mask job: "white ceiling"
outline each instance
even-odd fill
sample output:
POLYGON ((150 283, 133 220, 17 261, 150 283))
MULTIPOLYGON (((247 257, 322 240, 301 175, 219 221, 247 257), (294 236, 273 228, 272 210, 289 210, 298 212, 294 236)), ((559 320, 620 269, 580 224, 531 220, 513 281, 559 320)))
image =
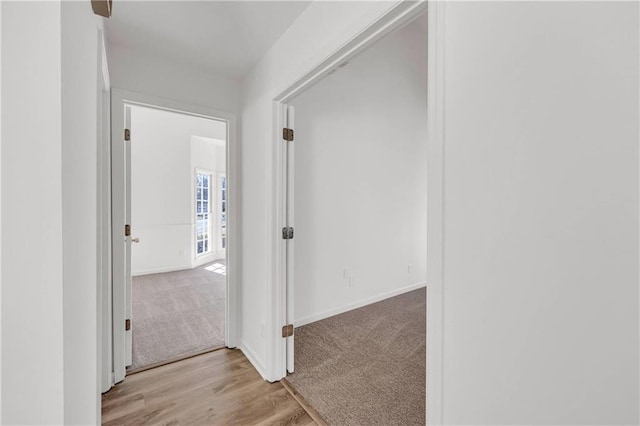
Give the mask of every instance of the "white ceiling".
POLYGON ((214 73, 236 78, 243 77, 268 50, 310 3, 310 1, 133 1, 115 0, 113 6, 113 16, 106 22, 107 41, 109 45, 125 46, 131 49, 195 67, 214 73))

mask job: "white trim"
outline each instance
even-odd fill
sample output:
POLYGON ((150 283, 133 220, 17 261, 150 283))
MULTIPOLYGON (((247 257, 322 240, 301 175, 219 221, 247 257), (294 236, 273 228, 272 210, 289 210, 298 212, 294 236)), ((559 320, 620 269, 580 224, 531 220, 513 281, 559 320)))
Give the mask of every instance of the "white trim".
POLYGON ((242 352, 250 362, 263 379, 268 381, 266 370, 263 364, 259 361, 260 359, 255 353, 255 351, 241 338, 239 339, 239 343, 236 348, 242 351, 242 352))
POLYGON ((358 301, 327 310, 320 313, 305 317, 294 321, 294 325, 296 328, 321 320, 372 304, 415 290, 426 287, 426 282, 422 282, 389 291, 358 301))
POLYGON ((196 265, 191 267, 182 265, 184 266, 167 267, 163 268, 157 268, 146 270, 139 271, 131 275, 135 277, 141 276, 155 274, 171 272, 176 272, 178 271, 191 270, 199 267, 203 265, 196 265))
POLYGON ((98 111, 102 114, 97 118, 98 126, 98 136, 97 165, 99 175, 97 184, 98 204, 98 242, 99 246, 97 252, 100 257, 98 264, 98 294, 97 308, 98 344, 97 353, 99 393, 108 391, 113 385, 112 321, 111 302, 112 298, 111 211, 111 163, 110 90, 111 90, 106 52, 104 31, 100 28, 98 36, 98 43, 99 61, 98 70, 101 76, 97 89, 98 99, 98 111))
POLYGON ((226 179, 226 171, 215 173, 216 177, 215 195, 216 221, 216 232, 213 233, 216 235, 216 248, 215 253, 221 253, 226 254, 226 200, 227 196, 226 179), (225 230, 224 237, 225 243, 223 248, 222 221, 222 215, 225 214, 225 230), (225 204, 225 212, 222 211, 222 207, 223 201, 225 204), (225 195, 225 200, 222 199, 223 190, 225 195), (223 180, 225 184, 224 189, 222 187, 223 180))
MULTIPOLYGON (((639 305, 637 306, 640 306, 640 281, 638 284, 639 290, 638 294, 639 300, 638 298, 639 305)), ((640 384, 640 358, 638 361, 639 365, 639 369, 638 370, 639 374, 638 379, 640 384)), ((640 254, 638 259, 639 277, 640 275, 640 254)), ((639 403, 638 410, 638 418, 640 418, 640 405, 639 403)), ((640 6, 638 9, 638 18, 640 21, 640 6)), ((638 92, 638 96, 640 99, 640 87, 639 85, 638 92)), ((640 175, 639 177, 639 197, 640 195, 640 175)), ((640 241, 640 225, 639 227, 639 232, 638 237, 640 241)), ((640 162, 640 149, 639 151, 639 155, 638 159, 640 162)), ((640 327, 640 314, 639 316, 639 329, 640 327)), ((638 57, 640 63, 640 54, 638 57)), ((639 208, 640 210, 640 205, 639 208)))
MULTIPOLYGON (((1 245, 2 237, 1 239, 2 232, 1 227, 2 219, 2 201, 1 190, 2 186, 1 182, 2 170, 1 164, 2 150, 3 143, 0 144, 0 332, 2 329, 2 299, 1 295, 2 283, 2 256, 1 245)), ((2 141, 2 63, 2 31, 0 31, 0 142, 2 141)), ((2 421, 2 381, 0 378, 0 424, 2 421)), ((0 373, 2 370, 2 337, 0 334, 0 373)), ((0 3, 0 25, 2 21, 2 3, 0 3)))
MULTIPOLYGON (((294 212, 295 176, 295 143, 284 143, 285 149, 284 167, 285 171, 285 226, 295 228, 294 212)), ((294 320, 294 305, 295 279, 294 275, 295 267, 294 263, 295 255, 295 239, 285 240, 286 272, 285 306, 286 314, 286 320, 283 324, 293 324, 294 320)), ((288 373, 294 373, 295 367, 295 335, 286 338, 286 369, 288 373)), ((295 133, 295 108, 291 105, 287 105, 285 110, 286 116, 287 128, 292 129, 295 133)))
POLYGON ((444 128, 444 119, 445 37, 444 25, 445 21, 445 2, 428 0, 428 51, 427 126, 428 130, 427 151, 427 318, 427 365, 426 418, 429 425, 443 425, 444 347, 444 196, 444 145, 445 141, 444 128))
POLYGON ((108 68, 108 64, 106 47, 104 34, 104 30, 99 30, 99 39, 101 59, 101 65, 103 84, 104 88, 109 92, 111 88, 110 78, 108 68))
MULTIPOLYGON (((112 88, 112 139, 122 136, 123 123, 121 110, 124 104, 128 105, 143 106, 226 122, 227 132, 226 167, 228 196, 227 203, 227 261, 226 274, 227 287, 225 303, 225 346, 232 348, 237 347, 237 288, 240 268, 238 251, 240 215, 238 201, 238 157, 239 153, 237 135, 237 120, 235 114, 196 105, 192 105, 177 101, 136 92, 112 88)), ((114 326, 124 326, 123 319, 117 319, 113 316, 114 326)), ((123 301, 115 300, 115 292, 113 306, 123 301)), ((136 137, 132 131, 132 139, 136 137)), ((117 233, 114 226, 113 234, 117 233)), ((121 238, 120 233, 115 238, 121 238)))
POLYGON ((286 321, 286 260, 286 243, 281 237, 281 229, 284 225, 286 205, 284 184, 286 172, 285 152, 282 142, 282 129, 286 123, 286 106, 283 102, 273 101, 273 131, 271 151, 271 178, 267 183, 268 198, 267 218, 268 224, 267 233, 268 249, 267 253, 268 265, 268 277, 271 281, 267 283, 268 293, 268 309, 266 321, 266 363, 269 382, 278 381, 286 376, 286 339, 282 339, 281 330, 286 321))
POLYGON ((406 1, 400 0, 391 5, 387 10, 373 20, 368 26, 355 36, 345 42, 343 46, 323 59, 319 64, 280 92, 274 99, 277 103, 287 103, 318 82, 328 75, 336 71, 343 62, 348 61, 372 45, 378 40, 409 23, 417 16, 426 10, 426 1, 406 1))
POLYGON ((268 199, 268 276, 267 289, 269 293, 266 343, 267 355, 266 362, 271 382, 285 377, 286 353, 280 331, 286 308, 282 303, 284 282, 282 243, 279 233, 283 223, 282 158, 281 130, 283 122, 282 106, 317 82, 343 62, 356 55, 382 37, 408 23, 428 7, 428 99, 427 124, 429 129, 428 144, 428 193, 427 220, 428 224, 427 241, 427 390, 427 424, 438 425, 443 423, 443 402, 442 398, 443 382, 443 325, 444 249, 443 226, 444 186, 444 136, 443 132, 444 114, 444 1, 428 0, 416 2, 398 1, 372 20, 369 25, 334 52, 321 60, 318 66, 314 67, 283 90, 274 98, 272 124, 273 134, 270 149, 270 179, 267 183, 268 199))

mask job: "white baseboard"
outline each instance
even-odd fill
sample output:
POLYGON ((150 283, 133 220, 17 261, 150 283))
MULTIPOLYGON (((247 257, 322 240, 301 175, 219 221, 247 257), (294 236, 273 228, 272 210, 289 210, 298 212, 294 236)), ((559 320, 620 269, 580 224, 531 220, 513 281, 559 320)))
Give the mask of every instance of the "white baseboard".
POLYGON ((184 270, 188 270, 192 269, 191 265, 185 265, 175 266, 173 267, 159 268, 148 270, 144 270, 140 271, 132 272, 132 276, 138 276, 154 274, 162 273, 179 271, 184 270))
POLYGON ((213 252, 213 253, 202 255, 193 260, 192 264, 192 268, 199 267, 212 262, 216 260, 225 260, 225 252, 213 252))
POLYGON ((262 362, 260 362, 259 357, 256 355, 254 350, 241 338, 237 347, 239 349, 240 349, 247 358, 258 372, 263 379, 267 381, 267 375, 265 374, 266 370, 262 362))
POLYGON ((347 304, 305 317, 295 320, 294 321, 294 327, 298 327, 317 321, 324 319, 377 302, 411 291, 421 288, 426 287, 426 282, 421 282, 390 291, 371 297, 352 303, 347 304))
POLYGON ((212 259, 208 259, 200 264, 186 265, 170 267, 147 270, 132 272, 132 276, 138 276, 154 274, 180 271, 185 270, 189 270, 197 268, 213 261, 221 259, 220 257, 212 257, 212 259))

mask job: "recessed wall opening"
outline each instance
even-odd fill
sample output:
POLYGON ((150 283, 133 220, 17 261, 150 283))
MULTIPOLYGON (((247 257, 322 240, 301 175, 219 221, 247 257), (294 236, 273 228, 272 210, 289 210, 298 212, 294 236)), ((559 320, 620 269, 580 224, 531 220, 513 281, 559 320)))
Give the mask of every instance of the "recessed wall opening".
POLYGON ((224 346, 226 273, 226 143, 227 127, 226 122, 143 106, 130 105, 131 115, 131 242, 132 362, 127 371, 136 371, 224 346))
POLYGON ((283 113, 286 127, 294 130, 294 141, 286 141, 284 187, 286 194, 285 219, 287 228, 294 228, 293 239, 286 239, 287 320, 295 326, 295 334, 287 339, 287 382, 321 420, 329 424, 425 424, 427 217, 427 37, 426 13, 422 13, 410 22, 329 69, 321 80, 286 102, 283 113))

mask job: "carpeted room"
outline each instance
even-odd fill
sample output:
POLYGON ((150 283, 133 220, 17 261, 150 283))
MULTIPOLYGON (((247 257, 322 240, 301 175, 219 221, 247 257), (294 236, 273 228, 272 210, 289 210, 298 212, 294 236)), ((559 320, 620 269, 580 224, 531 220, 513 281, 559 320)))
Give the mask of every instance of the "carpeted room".
POLYGON ((225 341, 226 259, 226 122, 155 108, 131 105, 132 142, 131 147, 131 272, 132 276, 131 297, 132 361, 128 373, 142 370, 223 346, 225 341))
POLYGON ((290 102, 295 110, 294 190, 292 200, 295 217, 295 245, 293 254, 294 346, 294 369, 285 379, 298 396, 316 415, 319 421, 339 425, 416 425, 425 423, 426 319, 426 96, 426 16, 421 17, 381 39, 290 102))

